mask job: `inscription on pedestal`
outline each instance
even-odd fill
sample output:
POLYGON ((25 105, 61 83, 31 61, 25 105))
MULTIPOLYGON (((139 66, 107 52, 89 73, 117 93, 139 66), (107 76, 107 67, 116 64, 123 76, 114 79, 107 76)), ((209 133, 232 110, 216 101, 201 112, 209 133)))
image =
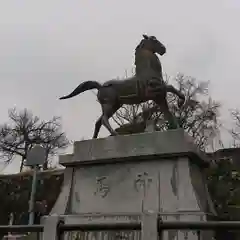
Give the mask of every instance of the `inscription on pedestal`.
POLYGON ((96 191, 93 193, 96 195, 98 195, 102 197, 102 198, 106 197, 110 190, 110 187, 108 182, 108 178, 105 176, 100 176, 102 177, 97 177, 96 180, 96 186, 97 184, 96 191))
POLYGON ((152 179, 147 172, 145 172, 137 174, 136 178, 134 182, 134 186, 137 192, 141 191, 142 189, 145 197, 146 193, 146 192, 150 186, 153 180, 152 179))

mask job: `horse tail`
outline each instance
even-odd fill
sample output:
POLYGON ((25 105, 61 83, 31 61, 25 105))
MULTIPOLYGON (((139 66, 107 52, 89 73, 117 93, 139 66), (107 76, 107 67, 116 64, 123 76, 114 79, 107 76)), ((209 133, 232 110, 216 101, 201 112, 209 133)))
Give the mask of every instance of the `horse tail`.
POLYGON ((96 81, 86 81, 82 83, 76 88, 68 95, 64 96, 58 99, 60 99, 61 100, 71 98, 79 94, 88 90, 95 89, 99 90, 102 86, 101 84, 96 81))

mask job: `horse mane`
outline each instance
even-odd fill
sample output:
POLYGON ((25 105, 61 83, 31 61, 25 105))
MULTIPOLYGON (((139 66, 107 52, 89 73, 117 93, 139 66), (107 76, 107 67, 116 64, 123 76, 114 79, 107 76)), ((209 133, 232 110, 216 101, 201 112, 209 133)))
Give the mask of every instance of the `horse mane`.
POLYGON ((144 47, 144 39, 142 39, 140 43, 139 43, 135 49, 135 54, 138 50, 142 49, 143 45, 144 47))
POLYGON ((135 51, 135 58, 134 63, 136 67, 137 65, 137 54, 140 49, 142 49, 144 40, 145 39, 141 40, 141 42, 136 46, 135 51))

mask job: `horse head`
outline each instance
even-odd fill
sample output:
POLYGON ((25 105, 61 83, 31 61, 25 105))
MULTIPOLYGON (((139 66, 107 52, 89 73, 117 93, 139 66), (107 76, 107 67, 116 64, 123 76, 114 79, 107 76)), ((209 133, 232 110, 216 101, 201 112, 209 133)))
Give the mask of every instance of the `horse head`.
POLYGON ((144 34, 143 33, 143 38, 140 43, 137 47, 136 50, 140 49, 144 49, 152 52, 153 53, 157 53, 161 55, 165 54, 166 52, 166 47, 154 36, 148 36, 144 34))

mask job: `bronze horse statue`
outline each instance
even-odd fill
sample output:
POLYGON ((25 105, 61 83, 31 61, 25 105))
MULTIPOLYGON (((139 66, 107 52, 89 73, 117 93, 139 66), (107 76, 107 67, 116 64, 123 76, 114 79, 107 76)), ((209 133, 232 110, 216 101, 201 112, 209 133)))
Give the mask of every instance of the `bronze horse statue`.
POLYGON ((179 97, 179 108, 185 103, 185 96, 178 90, 171 85, 165 83, 162 76, 162 67, 159 59, 156 53, 161 55, 165 54, 166 50, 165 46, 153 36, 143 35, 143 38, 135 50, 135 61, 136 71, 135 76, 121 80, 109 80, 102 84, 96 81, 86 81, 81 83, 73 92, 66 96, 61 97, 60 99, 68 99, 88 90, 94 89, 98 89, 97 97, 102 109, 102 114, 96 122, 93 138, 97 138, 99 132, 102 125, 104 125, 112 135, 117 135, 117 132, 110 126, 109 120, 113 115, 122 105, 126 104, 130 105, 137 104, 151 100, 158 104, 162 113, 169 124, 169 128, 178 128, 179 126, 176 119, 170 111, 168 105, 166 98, 167 92, 171 92, 179 97))

